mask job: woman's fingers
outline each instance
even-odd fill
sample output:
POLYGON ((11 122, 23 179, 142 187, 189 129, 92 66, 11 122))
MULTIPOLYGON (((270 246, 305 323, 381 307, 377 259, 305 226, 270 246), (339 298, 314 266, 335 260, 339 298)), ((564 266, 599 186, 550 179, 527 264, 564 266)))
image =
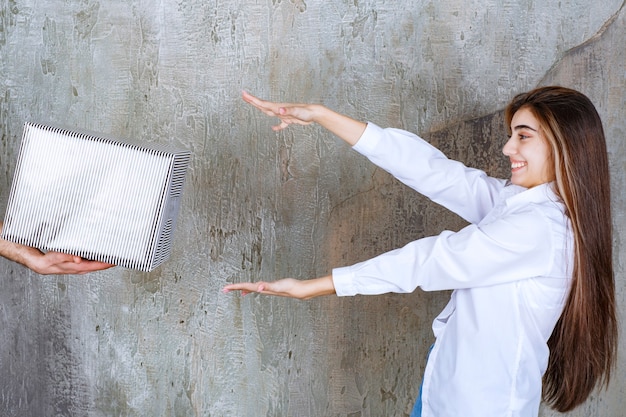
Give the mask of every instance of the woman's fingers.
POLYGON ((247 282, 249 283, 239 283, 226 285, 223 289, 223 292, 226 293, 233 291, 241 291, 242 295, 245 295, 252 292, 262 292, 264 288, 263 283, 253 283, 247 282))
POLYGON ((256 108, 260 110, 267 115, 275 117, 280 117, 280 106, 276 103, 271 102, 260 99, 244 91, 242 93, 242 97, 244 101, 252 105, 256 108))

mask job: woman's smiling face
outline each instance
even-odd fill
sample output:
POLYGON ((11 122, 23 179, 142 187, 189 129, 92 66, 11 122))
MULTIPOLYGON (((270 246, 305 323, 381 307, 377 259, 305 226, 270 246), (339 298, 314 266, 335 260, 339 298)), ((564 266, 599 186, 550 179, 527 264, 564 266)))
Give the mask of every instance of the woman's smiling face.
POLYGON ((511 182, 522 187, 529 188, 554 180, 552 165, 552 158, 549 146, 540 129, 540 124, 528 108, 522 108, 513 115, 511 122, 511 136, 503 148, 503 153, 511 160, 511 182))

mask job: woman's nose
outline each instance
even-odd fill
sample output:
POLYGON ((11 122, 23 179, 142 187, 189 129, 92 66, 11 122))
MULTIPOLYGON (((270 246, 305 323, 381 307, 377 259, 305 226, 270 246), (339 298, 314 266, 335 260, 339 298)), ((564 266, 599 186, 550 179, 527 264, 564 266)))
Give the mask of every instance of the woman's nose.
POLYGON ((511 136, 505 144, 502 150, 503 154, 507 156, 510 156, 515 154, 515 148, 513 143, 513 139, 511 136))

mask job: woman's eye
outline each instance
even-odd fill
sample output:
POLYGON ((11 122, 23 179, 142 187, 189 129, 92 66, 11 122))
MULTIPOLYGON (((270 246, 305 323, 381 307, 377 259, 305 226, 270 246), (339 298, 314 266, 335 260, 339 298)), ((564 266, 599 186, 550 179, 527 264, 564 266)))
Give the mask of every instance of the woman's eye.
POLYGON ((519 137, 521 140, 527 139, 529 136, 523 135, 520 134, 519 137))

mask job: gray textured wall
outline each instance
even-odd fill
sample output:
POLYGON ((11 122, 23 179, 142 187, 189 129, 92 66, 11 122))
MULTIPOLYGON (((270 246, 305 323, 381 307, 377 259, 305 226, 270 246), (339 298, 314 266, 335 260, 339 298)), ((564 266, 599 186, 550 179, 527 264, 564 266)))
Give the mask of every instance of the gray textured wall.
MULTIPOLYGON (((500 149, 504 142, 501 110, 513 94, 544 84, 556 83, 580 89, 595 101, 606 125, 613 175, 616 273, 620 314, 624 317, 626 244, 625 190, 626 176, 626 10, 622 0, 591 1, 367 0, 362 1, 280 0, 265 1, 181 0, 0 0, 0 214, 4 213, 23 122, 46 121, 155 142, 173 142, 193 151, 172 258, 155 272, 141 273, 119 268, 86 276, 41 277, 5 260, 0 260, 0 416, 404 416, 409 412, 421 378, 426 350, 432 341, 430 322, 447 300, 446 292, 342 299, 331 297, 304 302, 284 299, 223 295, 219 289, 227 282, 287 276, 312 277, 447 228, 460 228, 463 222, 411 192, 317 127, 293 128, 277 135, 268 128, 274 123, 245 106, 238 97, 242 88, 271 99, 319 101, 354 117, 420 133, 454 157, 498 175, 507 175, 500 149)), ((626 362, 624 342, 610 388, 594 396, 570 416, 622 416, 626 407, 626 362)), ((543 417, 557 414, 542 408, 543 417)))

